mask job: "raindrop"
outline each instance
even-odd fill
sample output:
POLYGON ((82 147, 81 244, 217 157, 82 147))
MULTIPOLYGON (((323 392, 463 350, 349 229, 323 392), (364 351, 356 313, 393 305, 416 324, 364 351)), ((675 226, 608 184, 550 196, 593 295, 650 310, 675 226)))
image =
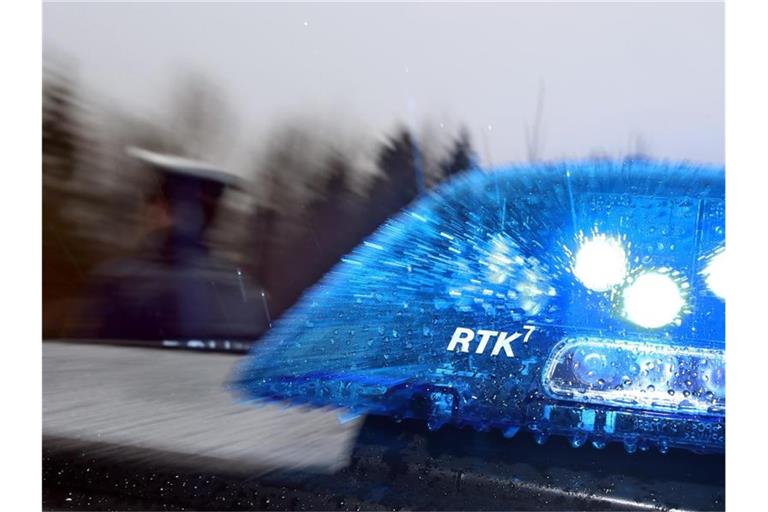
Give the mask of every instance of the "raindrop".
POLYGON ((579 433, 571 437, 570 443, 573 448, 578 448, 584 445, 588 439, 588 435, 584 433, 579 433))

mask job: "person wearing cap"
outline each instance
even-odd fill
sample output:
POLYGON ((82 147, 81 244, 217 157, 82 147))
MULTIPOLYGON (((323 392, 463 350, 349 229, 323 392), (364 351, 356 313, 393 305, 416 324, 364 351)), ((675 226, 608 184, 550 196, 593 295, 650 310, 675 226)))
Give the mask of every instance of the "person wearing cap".
POLYGON ((101 339, 166 340, 231 340, 255 339, 268 327, 268 316, 260 290, 246 284, 243 273, 232 264, 213 258, 205 241, 205 235, 215 216, 220 199, 226 188, 243 188, 238 178, 206 163, 129 147, 128 153, 158 174, 159 184, 147 202, 149 231, 137 255, 104 265, 94 273, 90 312, 97 324, 94 336, 101 339))

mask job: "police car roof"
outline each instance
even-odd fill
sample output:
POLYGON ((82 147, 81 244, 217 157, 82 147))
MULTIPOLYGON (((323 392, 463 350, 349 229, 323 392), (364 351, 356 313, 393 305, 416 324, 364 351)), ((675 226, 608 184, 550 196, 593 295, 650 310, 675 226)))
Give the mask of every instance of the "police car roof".
POLYGON ((231 173, 226 171, 215 165, 204 161, 194 160, 175 155, 163 154, 131 146, 126 148, 126 153, 151 166, 165 172, 185 175, 213 181, 227 186, 241 189, 245 189, 245 181, 231 173))

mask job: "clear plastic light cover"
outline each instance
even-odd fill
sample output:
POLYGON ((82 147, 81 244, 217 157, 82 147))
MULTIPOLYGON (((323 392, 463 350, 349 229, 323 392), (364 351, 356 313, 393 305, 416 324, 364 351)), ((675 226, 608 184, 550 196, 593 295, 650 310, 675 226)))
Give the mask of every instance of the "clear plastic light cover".
POLYGON ((547 393, 554 398, 574 399, 582 402, 693 414, 723 414, 725 404, 725 365, 723 351, 689 347, 676 347, 664 344, 622 341, 613 339, 586 338, 568 340, 556 348, 545 369, 542 383, 547 393))
POLYGON ((627 450, 678 447, 701 451, 722 451, 724 436, 724 302, 707 269, 724 247, 724 169, 633 160, 576 162, 470 171, 436 188, 389 221, 347 256, 298 302, 252 350, 233 377, 232 386, 245 401, 279 400, 286 403, 341 407, 353 412, 422 419, 433 429, 450 422, 481 430, 501 429, 507 436, 526 428, 542 443, 551 434, 568 436, 575 447, 591 439, 597 448, 609 441, 623 442, 627 450), (655 277, 631 291, 643 274, 660 273, 673 284, 655 277), (583 252, 586 242, 599 241, 583 252))

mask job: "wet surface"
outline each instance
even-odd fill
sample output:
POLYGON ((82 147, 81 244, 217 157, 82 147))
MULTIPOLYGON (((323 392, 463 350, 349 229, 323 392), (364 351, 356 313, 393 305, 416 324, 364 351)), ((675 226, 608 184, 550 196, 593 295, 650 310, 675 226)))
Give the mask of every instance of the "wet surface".
MULTIPOLYGON (((196 424, 197 435, 167 428, 186 424, 180 419, 194 417, 196 407, 213 408, 220 392, 232 404, 221 384, 235 358, 231 356, 109 347, 82 347, 60 344, 44 345, 45 417, 43 452, 43 504, 49 510, 513 510, 720 510, 724 508, 724 457, 719 455, 698 455, 674 448, 664 455, 652 450, 628 455, 618 442, 599 450, 588 446, 573 450, 565 438, 555 436, 541 446, 526 432, 507 440, 501 433, 446 427, 431 433, 423 423, 369 417, 358 432, 355 422, 339 425, 334 412, 267 407, 256 409, 260 422, 229 427, 245 434, 232 438, 233 430, 205 428, 207 424, 196 424), (145 421, 143 428, 135 416, 122 432, 134 431, 131 437, 116 436, 125 413, 151 406, 159 415, 179 415, 179 420, 145 421), (104 403, 110 389, 124 401, 104 403), (339 460, 338 455, 354 442, 350 457, 339 460), (73 399, 78 398, 81 408, 65 407, 73 399), (150 370, 159 367, 175 368, 164 373, 150 370), (195 442, 211 444, 195 451, 195 442), (103 418, 85 412, 99 410, 103 418)), ((211 415, 209 421, 233 422, 238 417, 211 415)))
POLYGON ((723 459, 719 456, 699 456, 675 449, 664 455, 651 452, 628 455, 618 445, 599 450, 591 448, 571 449, 564 439, 555 439, 543 446, 537 446, 529 435, 523 434, 511 440, 491 434, 445 429, 433 433, 412 422, 397 424, 381 418, 369 418, 362 430, 348 467, 331 476, 299 471, 272 471, 257 475, 207 466, 198 467, 151 452, 93 445, 67 448, 51 439, 44 448, 44 502, 46 509, 91 510, 401 510, 722 510, 724 505, 724 482, 723 459))

